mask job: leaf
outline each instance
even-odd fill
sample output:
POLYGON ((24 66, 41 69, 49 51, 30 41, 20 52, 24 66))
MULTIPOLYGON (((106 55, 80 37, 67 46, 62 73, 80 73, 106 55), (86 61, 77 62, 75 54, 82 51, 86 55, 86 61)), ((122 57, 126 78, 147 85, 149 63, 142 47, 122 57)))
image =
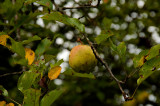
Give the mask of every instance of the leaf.
POLYGON ((13 57, 11 59, 10 57, 9 63, 10 61, 10 65, 15 66, 17 64, 25 66, 29 65, 28 64, 28 62, 25 58, 13 57))
POLYGON ((0 43, 1 45, 6 46, 7 42, 7 39, 10 37, 7 35, 0 35, 0 43))
POLYGON ((0 101, 0 106, 6 106, 6 101, 0 101))
POLYGON ((51 44, 52 43, 49 39, 45 38, 45 40, 44 38, 38 46, 35 52, 36 55, 42 55, 47 49, 51 44))
POLYGON ((155 72, 156 72, 156 71, 160 66, 160 56, 156 57, 155 57, 151 59, 144 63, 144 64, 140 70, 139 71, 139 76, 140 76, 138 80, 137 81, 138 86, 139 85, 147 78, 152 74, 155 72))
POLYGON ((56 79, 60 74, 62 68, 60 66, 57 66, 53 67, 49 70, 48 74, 48 78, 51 80, 56 79))
POLYGON ((8 96, 8 92, 1 84, 0 86, 0 95, 7 96, 8 96))
POLYGON ((149 51, 148 56, 145 58, 148 60, 160 54, 160 44, 153 46, 149 51))
POLYGON ((59 66, 60 65, 64 62, 62 58, 61 60, 60 60, 54 64, 51 64, 51 67, 59 66))
POLYGON ((27 71, 25 72, 19 77, 18 84, 18 89, 22 92, 23 92, 27 89, 31 88, 31 86, 34 82, 36 78, 37 77, 41 74, 35 72, 29 71, 27 71))
POLYGON ((86 74, 88 73, 80 73, 73 71, 75 70, 69 69, 67 70, 61 74, 72 76, 81 77, 88 78, 95 79, 95 77, 92 73, 86 74))
POLYGON ((22 41, 22 44, 27 44, 33 41, 40 40, 41 40, 41 38, 37 36, 32 36, 34 37, 31 37, 27 40, 22 41))
POLYGON ((54 101, 60 97, 60 95, 65 91, 61 90, 53 90, 51 91, 43 97, 40 103, 41 106, 51 106, 54 101))
POLYGON ((105 34, 102 34, 98 35, 95 39, 98 44, 102 43, 103 41, 108 40, 106 39, 110 37, 114 35, 113 34, 109 32, 105 34))
POLYGON ((44 6, 48 7, 50 9, 54 8, 53 7, 53 5, 51 1, 49 0, 43 0, 35 2, 37 3, 44 6))
POLYGON ((134 66, 135 68, 140 67, 145 63, 145 59, 149 51, 150 50, 143 50, 143 51, 138 54, 140 55, 135 56, 133 60, 134 66))
POLYGON ((80 32, 85 32, 85 27, 78 19, 74 18, 69 18, 68 16, 64 15, 59 12, 52 12, 52 13, 44 15, 44 16, 40 18, 42 18, 46 20, 52 21, 50 20, 57 21, 61 22, 67 25, 69 25, 78 29, 79 29, 80 32))
POLYGON ((121 56, 125 56, 126 52, 126 46, 124 42, 122 42, 117 46, 117 51, 118 49, 119 53, 121 56))
POLYGON ((25 57, 27 61, 28 59, 28 65, 31 65, 33 63, 35 56, 34 50, 33 52, 30 48, 25 48, 25 57))
POLYGON ((46 54, 45 53, 44 58, 46 63, 50 61, 56 57, 57 56, 46 54))
POLYGON ((25 3, 25 5, 27 5, 31 3, 38 1, 36 0, 26 0, 25 3))
POLYGON ((16 106, 12 103, 9 103, 5 106, 16 106))
POLYGON ((110 41, 111 46, 110 46, 113 51, 117 54, 119 55, 123 62, 125 61, 126 49, 126 47, 125 42, 121 42, 118 46, 114 45, 111 39, 109 39, 109 43, 110 41))
POLYGON ((11 49, 12 51, 16 53, 22 57, 25 57, 25 50, 21 42, 17 42, 12 39, 11 40, 11 44, 12 42, 11 49))
POLYGON ((112 40, 109 38, 109 41, 111 45, 110 48, 115 52, 118 54, 117 46, 113 44, 112 40))
POLYGON ((112 20, 108 18, 104 17, 106 18, 103 18, 102 22, 103 28, 107 30, 110 29, 112 22, 112 20))
POLYGON ((30 89, 25 90, 24 93, 24 101, 23 99, 24 103, 23 106, 39 106, 39 100, 41 95, 41 91, 39 90, 30 88, 30 89))

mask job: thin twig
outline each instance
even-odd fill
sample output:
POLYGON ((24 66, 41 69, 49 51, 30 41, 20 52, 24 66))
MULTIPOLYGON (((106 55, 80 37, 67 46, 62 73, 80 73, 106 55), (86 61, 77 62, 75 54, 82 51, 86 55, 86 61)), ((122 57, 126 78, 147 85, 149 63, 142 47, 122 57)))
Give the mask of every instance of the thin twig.
POLYGON ((75 9, 88 8, 96 8, 100 5, 100 1, 102 0, 98 0, 97 5, 93 6, 94 5, 86 5, 75 7, 62 7, 62 10, 69 9, 75 9))
POLYGON ((15 103, 19 106, 23 106, 21 104, 9 97, 6 97, 15 103))
POLYGON ((132 72, 128 75, 128 78, 132 77, 135 73, 139 71, 140 70, 136 70, 132 72))
POLYGON ((1 75, 0 76, 0 77, 4 77, 10 75, 14 75, 23 73, 25 70, 23 70, 19 72, 8 73, 1 75))
POLYGON ((125 100, 127 101, 129 98, 125 92, 124 91, 121 85, 121 83, 125 83, 121 81, 116 78, 110 69, 107 63, 107 62, 104 61, 98 54, 98 53, 92 43, 89 39, 84 33, 83 35, 91 47, 93 51, 93 52, 98 60, 99 61, 102 63, 102 66, 103 64, 111 76, 116 82, 118 85, 118 86, 122 93, 125 100))

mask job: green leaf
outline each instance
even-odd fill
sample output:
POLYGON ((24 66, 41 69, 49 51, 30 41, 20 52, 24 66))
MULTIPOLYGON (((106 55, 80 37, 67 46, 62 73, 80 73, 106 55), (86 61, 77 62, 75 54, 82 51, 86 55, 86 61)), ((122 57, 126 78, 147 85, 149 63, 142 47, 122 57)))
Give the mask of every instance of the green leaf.
POLYGON ((149 51, 150 50, 143 50, 143 51, 138 54, 140 55, 135 56, 133 60, 134 66, 135 68, 140 67, 145 63, 145 60, 147 55, 149 51))
POLYGON ((103 18, 102 22, 103 28, 108 30, 109 29, 110 29, 112 22, 112 20, 105 17, 106 18, 103 18))
POLYGON ((37 77, 41 74, 39 73, 38 73, 31 71, 27 71, 25 72, 19 77, 18 84, 18 89, 22 92, 24 92, 24 90, 31 88, 31 87, 34 82, 36 78, 37 77))
POLYGON ((117 48, 119 52, 122 56, 125 56, 126 50, 126 46, 124 42, 121 42, 117 47, 117 48))
POLYGON ((45 40, 44 38, 38 46, 35 52, 36 55, 42 55, 47 49, 51 44, 52 43, 49 39, 45 38, 45 40))
POLYGON ((22 57, 25 57, 25 50, 21 42, 17 42, 10 38, 11 40, 12 45, 11 46, 11 50, 16 53, 22 57))
POLYGON ((53 7, 53 5, 51 1, 49 0, 43 0, 35 2, 37 3, 44 6, 48 7, 50 9, 54 8, 53 7))
POLYGON ((145 58, 148 60, 160 54, 160 44, 153 46, 149 51, 148 56, 145 58))
POLYGON ((42 39, 36 35, 36 36, 31 37, 27 40, 22 41, 22 44, 27 44, 33 41, 40 40, 42 39))
POLYGON ((76 72, 72 69, 69 69, 67 70, 61 74, 72 76, 81 77, 88 78, 95 79, 95 76, 91 73, 87 74, 89 73, 80 73, 76 72))
POLYGON ((0 32, 0 35, 8 35, 8 34, 4 32, 0 32))
POLYGON ((126 47, 125 42, 121 42, 118 46, 114 45, 111 39, 109 39, 109 41, 111 45, 112 46, 110 46, 113 51, 117 54, 119 55, 123 62, 125 61, 126 47))
POLYGON ((0 96, 2 94, 4 96, 8 96, 8 92, 1 84, 0 87, 0 96))
POLYGON ((37 0, 26 0, 25 3, 25 5, 27 5, 36 1, 39 1, 37 0))
POLYGON ((12 57, 14 58, 10 58, 10 60, 9 60, 11 65, 13 66, 17 64, 21 65, 26 66, 28 65, 28 61, 24 58, 20 58, 12 57))
POLYGON ((59 66, 65 61, 62 59, 60 60, 54 64, 51 64, 51 68, 57 66, 59 66))
POLYGON ((155 57, 151 59, 146 62, 145 63, 139 71, 139 76, 140 76, 138 80, 137 81, 138 86, 139 85, 147 78, 152 74, 155 72, 156 72, 156 71, 160 66, 160 56, 156 57, 155 57))
POLYGON ((109 41, 111 45, 110 48, 115 52, 118 54, 117 46, 113 44, 112 40, 109 38, 109 41))
POLYGON ((102 34, 98 35, 95 39, 98 44, 103 43, 101 42, 108 40, 106 39, 114 35, 112 34, 114 33, 109 32, 105 34, 102 34))
MULTIPOLYGON (((24 93, 24 98, 23 102, 24 102, 23 106, 39 106, 39 100, 41 95, 41 91, 39 90, 30 88, 30 89, 25 90, 24 93)), ((47 106, 47 105, 46 104, 46 106, 47 106)))
POLYGON ((76 28, 79 29, 80 32, 85 32, 85 27, 78 19, 74 18, 69 18, 68 16, 64 15, 59 12, 52 12, 52 13, 44 15, 44 16, 40 18, 42 18, 46 20, 52 21, 50 20, 57 21, 58 21, 71 26, 76 28))
POLYGON ((63 92, 63 90, 53 90, 51 91, 43 97, 40 103, 41 106, 51 106, 54 101, 60 97, 60 96, 63 92))
POLYGON ((47 54, 45 54, 44 57, 46 63, 50 61, 55 58, 56 58, 56 56, 47 54))

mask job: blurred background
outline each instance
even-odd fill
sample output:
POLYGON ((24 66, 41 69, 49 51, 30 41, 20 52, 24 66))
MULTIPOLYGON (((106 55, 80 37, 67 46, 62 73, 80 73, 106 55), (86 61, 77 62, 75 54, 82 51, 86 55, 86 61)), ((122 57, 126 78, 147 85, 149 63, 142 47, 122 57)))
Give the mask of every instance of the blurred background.
MULTIPOLYGON (((142 50, 151 48, 153 46, 160 43, 160 34, 159 30, 160 26, 160 0, 101 0, 100 5, 96 8, 67 9, 63 10, 63 13, 70 17, 76 18, 85 25, 85 31, 89 38, 94 44, 99 54, 108 64, 115 76, 121 80, 125 80, 126 76, 130 73, 136 70, 133 65, 133 59, 135 55, 139 54, 142 50), (126 61, 122 62, 118 55, 111 50, 107 40, 98 45, 94 39, 99 35, 108 31, 113 32, 114 36, 112 36, 113 43, 117 46, 120 42, 124 41, 127 47, 126 61)), ((17 41, 23 41, 35 35, 37 35, 43 39, 44 38, 55 39, 54 42, 46 52, 46 54, 51 54, 57 57, 50 62, 54 63, 58 60, 62 59, 65 61, 61 64, 63 73, 69 66, 68 62, 70 50, 75 46, 78 45, 77 38, 81 38, 83 43, 87 44, 86 40, 80 34, 77 29, 56 21, 46 21, 41 18, 44 14, 58 9, 56 7, 77 7, 83 5, 96 5, 99 0, 55 0, 51 0, 52 11, 46 7, 35 2, 29 3, 27 1, 23 0, 17 4, 16 0, 0 0, 0 31, 2 32, 9 33, 10 36, 17 41)), ((125 102, 117 84, 112 79, 109 74, 99 62, 98 65, 94 68, 92 73, 96 76, 96 80, 90 79, 73 77, 61 75, 56 79, 52 81, 53 87, 57 88, 62 87, 66 89, 66 91, 52 106, 107 106, 109 105, 114 106, 118 105, 131 106, 160 106, 160 83, 159 79, 160 73, 156 72, 140 85, 133 100, 129 102, 125 102)), ((14 64, 12 60, 17 56, 6 48, 0 45, 0 75, 8 73, 18 72, 23 70, 22 65, 14 64)), ((16 86, 20 74, 15 75, 11 75, 0 77, 0 85, 2 85, 8 90, 10 97, 22 104, 23 96, 16 86)), ((135 75, 127 80, 126 84, 122 85, 125 91, 131 95, 132 95, 137 85, 137 79, 139 78, 138 71, 135 75)), ((40 41, 36 41, 24 46, 35 50, 40 41)), ((6 98, 0 96, 0 102, 6 98)))

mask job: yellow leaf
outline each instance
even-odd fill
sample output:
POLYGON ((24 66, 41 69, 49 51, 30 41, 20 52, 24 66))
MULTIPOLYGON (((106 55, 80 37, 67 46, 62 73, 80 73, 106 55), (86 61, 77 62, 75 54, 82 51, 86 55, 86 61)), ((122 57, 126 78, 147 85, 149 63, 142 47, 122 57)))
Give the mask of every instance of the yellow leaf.
POLYGON ((138 64, 139 62, 138 67, 140 67, 144 64, 145 58, 144 56, 142 57, 141 58, 138 62, 138 64))
POLYGON ((28 65, 31 65, 33 63, 35 56, 34 50, 33 52, 30 48, 25 48, 25 57, 28 61, 28 65))
POLYGON ((14 104, 12 103, 10 103, 5 106, 14 106, 14 104))
POLYGON ((4 46, 6 46, 7 38, 9 38, 9 36, 7 35, 0 35, 0 44, 4 46))
POLYGON ((56 79, 59 75, 61 71, 61 67, 60 66, 56 66, 52 68, 51 68, 48 74, 49 79, 51 80, 56 79))
POLYGON ((5 106, 6 104, 6 102, 4 101, 0 101, 0 106, 5 106))

